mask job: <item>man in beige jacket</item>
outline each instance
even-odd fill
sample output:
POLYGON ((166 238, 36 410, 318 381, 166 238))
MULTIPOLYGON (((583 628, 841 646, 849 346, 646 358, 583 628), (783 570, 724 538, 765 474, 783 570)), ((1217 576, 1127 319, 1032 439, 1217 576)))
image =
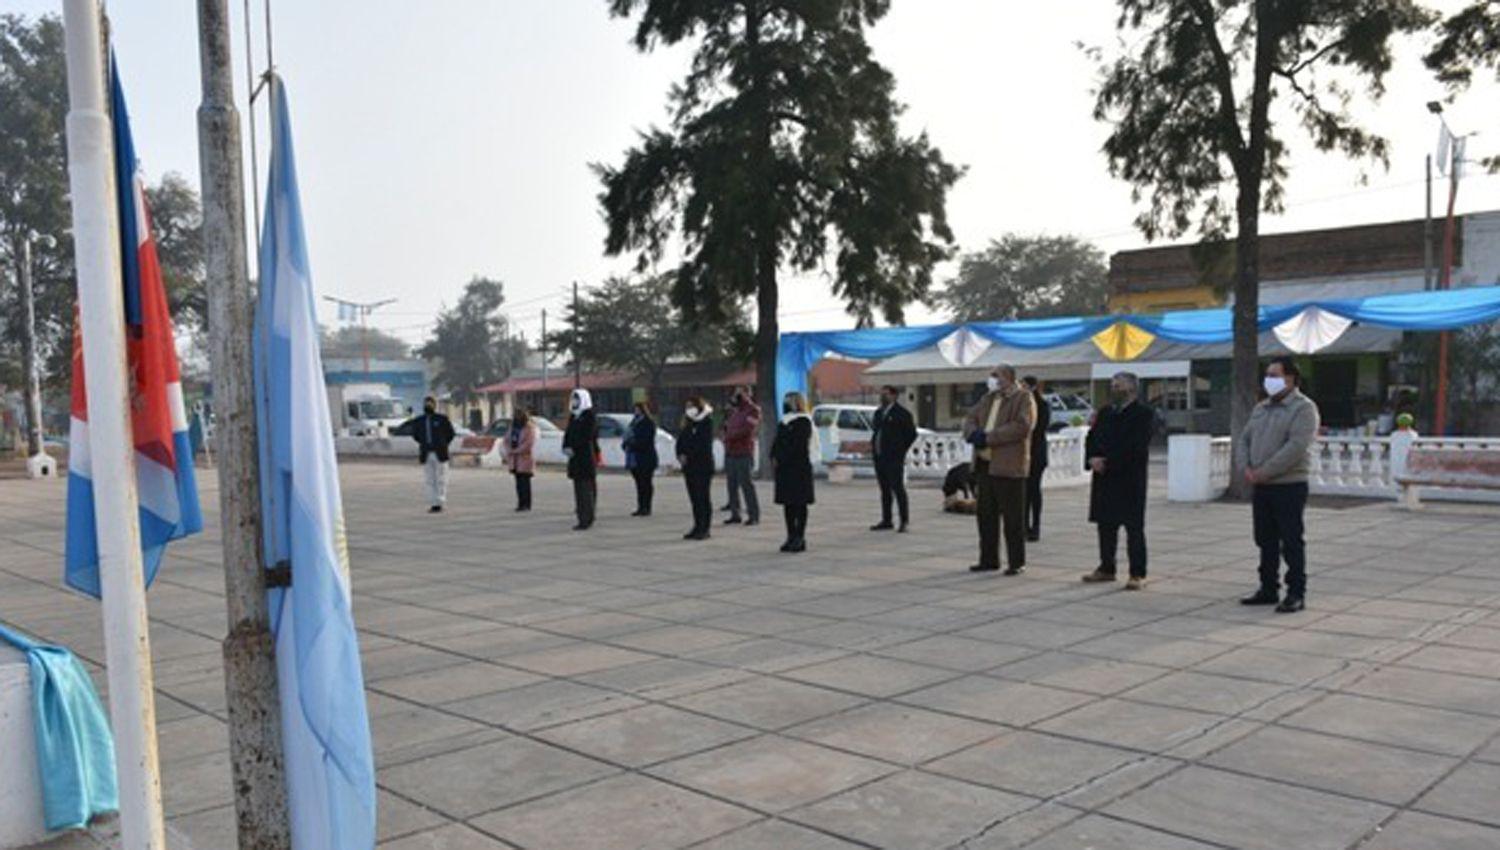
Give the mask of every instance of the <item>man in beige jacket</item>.
POLYGON ((980 542, 980 560, 969 569, 974 572, 990 572, 1000 569, 999 542, 1003 517, 1008 564, 1005 575, 1019 575, 1025 568, 1025 512, 1026 484, 1030 469, 1030 436, 1036 420, 1036 409, 1032 394, 1017 386, 1015 369, 1006 363, 994 368, 988 380, 989 392, 976 404, 965 419, 964 432, 974 451, 974 464, 977 489, 977 518, 980 542))

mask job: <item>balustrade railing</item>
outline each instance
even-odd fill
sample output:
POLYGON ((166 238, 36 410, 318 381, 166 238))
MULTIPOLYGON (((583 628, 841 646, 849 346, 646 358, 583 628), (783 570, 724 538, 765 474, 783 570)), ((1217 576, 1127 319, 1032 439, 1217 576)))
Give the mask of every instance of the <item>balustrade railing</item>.
MULTIPOLYGON (((909 478, 943 479, 953 466, 971 462, 973 448, 959 433, 934 433, 921 435, 908 454, 906 466, 909 478)), ((1084 443, 1088 428, 1066 428, 1048 435, 1049 464, 1043 478, 1043 486, 1068 486, 1088 482, 1088 476, 1083 467, 1084 443)))

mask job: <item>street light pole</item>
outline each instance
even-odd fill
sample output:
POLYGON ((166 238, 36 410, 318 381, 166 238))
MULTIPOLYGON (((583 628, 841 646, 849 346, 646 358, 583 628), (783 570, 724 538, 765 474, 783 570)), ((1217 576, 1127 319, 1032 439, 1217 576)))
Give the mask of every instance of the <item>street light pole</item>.
POLYGON ((1425 207, 1424 230, 1424 290, 1431 290, 1433 286, 1433 240, 1432 195, 1433 157, 1428 153, 1425 162, 1425 207))
POLYGON ((29 232, 21 238, 22 249, 18 272, 23 312, 23 336, 22 359, 26 383, 25 400, 25 412, 27 420, 27 471, 30 478, 50 477, 55 474, 55 462, 45 453, 40 390, 40 380, 36 349, 35 314, 32 243, 37 242, 51 246, 57 244, 51 236, 29 232))

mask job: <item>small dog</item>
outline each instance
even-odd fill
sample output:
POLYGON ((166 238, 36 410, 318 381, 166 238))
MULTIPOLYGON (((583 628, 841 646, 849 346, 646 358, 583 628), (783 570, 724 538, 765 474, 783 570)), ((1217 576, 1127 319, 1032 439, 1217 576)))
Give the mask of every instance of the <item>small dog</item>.
POLYGON ((977 509, 974 492, 976 486, 972 464, 964 463, 953 467, 947 472, 942 489, 944 497, 943 508, 945 512, 960 514, 975 514, 977 509))

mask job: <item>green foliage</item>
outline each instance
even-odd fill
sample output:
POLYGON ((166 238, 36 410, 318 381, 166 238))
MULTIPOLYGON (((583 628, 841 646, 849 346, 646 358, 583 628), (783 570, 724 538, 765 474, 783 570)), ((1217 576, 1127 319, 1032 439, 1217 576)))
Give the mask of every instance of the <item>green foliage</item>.
POLYGON ((320 328, 320 346, 323 359, 349 359, 362 358, 367 351, 371 359, 401 359, 410 356, 410 346, 399 337, 377 328, 362 328, 356 325, 346 325, 331 330, 326 327, 320 328))
MULTIPOLYGON (((1475 0, 1471 4, 1442 21, 1437 28, 1439 39, 1426 56, 1425 63, 1455 93, 1466 88, 1471 84, 1475 70, 1488 67, 1496 72, 1496 79, 1500 81, 1500 0, 1475 0)), ((1500 171, 1500 155, 1481 160, 1490 171, 1500 171)))
POLYGON ((645 375, 653 391, 660 389, 662 371, 669 362, 681 360, 707 360, 735 356, 737 346, 751 335, 743 307, 731 304, 731 320, 716 326, 693 326, 684 321, 682 311, 672 303, 672 275, 666 274, 634 281, 619 277, 610 277, 602 285, 580 297, 576 313, 570 304, 565 316, 567 328, 548 335, 548 349, 581 360, 586 364, 645 375))
POLYGON ((951 312, 955 321, 968 321, 1096 314, 1108 309, 1108 271, 1102 251, 1079 237, 1067 235, 1058 236, 1007 234, 984 249, 962 255, 957 275, 933 299, 951 312))
POLYGON ((457 305, 439 314, 431 339, 417 351, 420 356, 437 364, 433 382, 445 387, 456 402, 465 403, 476 398, 475 389, 483 385, 502 380, 522 361, 526 350, 524 341, 509 337, 507 320, 498 313, 504 302, 503 283, 477 276, 468 283, 457 305))
POLYGON ((175 172, 167 172, 156 186, 147 186, 145 192, 152 228, 174 325, 178 330, 195 331, 206 330, 207 309, 205 264, 201 205, 198 192, 183 176, 175 172))

